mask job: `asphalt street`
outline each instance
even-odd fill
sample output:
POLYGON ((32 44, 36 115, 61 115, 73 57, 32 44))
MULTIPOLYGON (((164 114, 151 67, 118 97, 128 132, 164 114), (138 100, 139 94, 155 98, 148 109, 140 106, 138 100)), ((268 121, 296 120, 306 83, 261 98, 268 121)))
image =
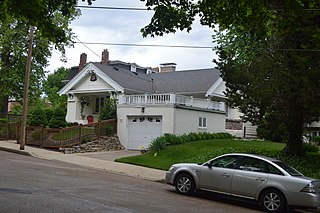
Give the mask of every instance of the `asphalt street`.
POLYGON ((206 194, 200 194, 196 196, 183 196, 176 193, 172 187, 165 184, 149 181, 125 175, 111 173, 56 161, 52 161, 0 151, 0 212, 6 213, 25 212, 108 212, 127 213, 182 212, 186 213, 191 212, 203 213, 205 212, 226 213, 237 212, 242 213, 261 212, 256 204, 238 202, 230 199, 221 198, 206 194))

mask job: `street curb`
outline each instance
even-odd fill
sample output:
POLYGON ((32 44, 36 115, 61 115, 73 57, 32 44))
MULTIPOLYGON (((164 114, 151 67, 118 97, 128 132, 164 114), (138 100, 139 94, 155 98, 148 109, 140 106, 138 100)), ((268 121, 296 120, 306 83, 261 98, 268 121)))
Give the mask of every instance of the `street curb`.
POLYGON ((3 147, 0 147, 0 150, 14 153, 28 156, 32 156, 29 152, 21 150, 17 150, 3 147))
POLYGON ((0 145, 0 150, 17 154, 33 157, 37 158, 52 161, 50 160, 64 162, 70 164, 76 165, 93 169, 104 171, 111 173, 123 175, 137 178, 149 181, 165 184, 166 182, 164 178, 152 178, 148 177, 138 174, 139 175, 134 175, 120 171, 121 170, 118 171, 115 169, 100 168, 88 165, 83 165, 73 162, 69 162, 57 159, 49 159, 45 157, 41 156, 39 156, 36 154, 32 152, 24 150, 14 149, 6 147, 1 147, 0 145))

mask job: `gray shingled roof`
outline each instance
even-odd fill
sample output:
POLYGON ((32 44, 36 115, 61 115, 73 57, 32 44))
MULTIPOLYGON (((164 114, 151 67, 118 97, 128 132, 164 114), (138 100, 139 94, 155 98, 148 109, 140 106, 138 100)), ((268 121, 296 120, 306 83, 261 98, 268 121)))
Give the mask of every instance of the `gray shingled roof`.
POLYGON ((97 61, 94 65, 116 82, 124 88, 127 94, 142 93, 168 93, 170 92, 179 94, 206 93, 209 88, 219 79, 220 75, 220 70, 213 68, 203 69, 189 70, 160 73, 145 74, 130 72, 132 71, 119 68, 115 69, 114 67, 107 64, 102 64, 97 61))
POLYGON ((156 73, 150 74, 150 77, 154 79, 156 89, 161 93, 166 93, 170 92, 179 93, 206 93, 209 88, 219 79, 220 75, 220 70, 213 68, 207 68, 209 69, 186 70, 182 71, 178 71, 163 73, 156 73))
POLYGON ((107 64, 102 64, 98 62, 94 63, 93 64, 112 79, 125 89, 126 93, 148 93, 153 92, 152 87, 152 82, 148 75, 146 74, 135 73, 129 70, 118 68, 115 69, 114 67, 107 64))

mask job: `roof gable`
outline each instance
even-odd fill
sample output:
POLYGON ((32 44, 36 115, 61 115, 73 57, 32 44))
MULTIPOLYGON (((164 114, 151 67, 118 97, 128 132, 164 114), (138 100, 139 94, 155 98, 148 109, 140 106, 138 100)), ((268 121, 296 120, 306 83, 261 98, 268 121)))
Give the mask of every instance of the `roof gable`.
MULTIPOLYGON (((115 81, 96 67, 93 63, 89 63, 68 82, 58 93, 61 95, 66 94, 73 91, 74 92, 81 92, 81 91, 85 92, 89 92, 91 88, 87 89, 84 89, 84 87, 80 85, 83 84, 87 78, 88 79, 94 72, 99 79, 103 80, 106 84, 103 85, 108 85, 111 87, 110 90, 115 90, 119 92, 123 92, 124 88, 122 87, 115 81)), ((97 91, 97 89, 103 90, 107 91, 108 89, 101 87, 96 88, 92 87, 91 90, 97 91)))

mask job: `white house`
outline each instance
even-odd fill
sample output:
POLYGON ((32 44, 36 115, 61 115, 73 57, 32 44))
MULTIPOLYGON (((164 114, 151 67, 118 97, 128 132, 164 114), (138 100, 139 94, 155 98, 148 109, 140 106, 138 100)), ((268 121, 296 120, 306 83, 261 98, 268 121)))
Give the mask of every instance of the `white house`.
POLYGON ((69 75, 67 83, 59 92, 60 96, 64 94, 68 95, 67 115, 65 119, 69 122, 88 123, 88 117, 93 117, 94 122, 97 120, 101 107, 106 99, 113 97, 118 99, 117 111, 118 125, 118 135, 121 142, 127 149, 141 149, 141 147, 147 147, 154 138, 167 133, 179 135, 191 132, 226 132, 226 118, 228 124, 233 121, 238 121, 238 134, 242 134, 243 130, 243 124, 239 119, 239 114, 229 110, 225 103, 226 98, 224 94, 225 88, 225 82, 221 79, 219 70, 214 68, 178 71, 175 70, 176 65, 173 63, 162 64, 160 69, 153 69, 146 67, 141 67, 134 63, 127 63, 119 61, 109 61, 109 51, 104 50, 102 54, 102 58, 101 62, 91 62, 87 63, 85 54, 81 54, 79 67, 73 67, 69 75))

